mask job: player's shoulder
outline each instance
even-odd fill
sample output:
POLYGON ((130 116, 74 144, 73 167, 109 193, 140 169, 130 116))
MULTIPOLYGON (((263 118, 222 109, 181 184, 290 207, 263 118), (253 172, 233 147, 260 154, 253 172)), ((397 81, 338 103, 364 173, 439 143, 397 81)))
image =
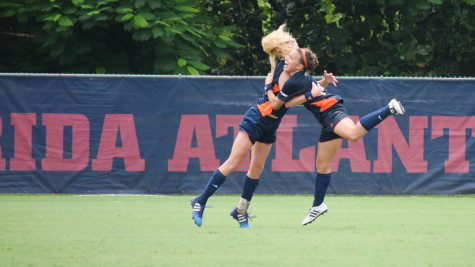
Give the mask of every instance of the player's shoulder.
POLYGON ((301 71, 299 72, 298 72, 291 76, 295 79, 293 80, 311 80, 309 81, 313 80, 313 77, 305 71, 301 71))
POLYGON ((274 70, 274 79, 278 78, 284 70, 285 61, 284 63, 284 61, 280 61, 276 66, 274 70))
POLYGON ((283 68, 285 64, 285 60, 281 60, 276 64, 276 68, 283 68))
POLYGON ((294 75, 295 77, 296 78, 292 79, 295 84, 298 84, 304 86, 304 85, 307 86, 312 83, 313 79, 311 75, 310 75, 306 72, 303 71, 295 74, 294 75))
POLYGON ((300 84, 298 80, 294 79, 293 80, 291 76, 285 83, 283 88, 289 89, 287 88, 292 88, 296 87, 300 84))

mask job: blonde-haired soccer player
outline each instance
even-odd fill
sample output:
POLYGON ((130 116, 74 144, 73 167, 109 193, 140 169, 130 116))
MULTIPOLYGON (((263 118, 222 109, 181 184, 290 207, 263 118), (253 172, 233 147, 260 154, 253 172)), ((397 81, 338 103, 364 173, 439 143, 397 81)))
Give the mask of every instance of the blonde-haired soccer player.
MULTIPOLYGON (((236 208, 231 211, 231 216, 238 221, 241 228, 249 228, 248 218, 249 218, 247 210, 255 190, 259 182, 259 177, 264 167, 265 161, 276 138, 276 131, 280 124, 282 118, 288 110, 284 105, 274 110, 269 100, 267 92, 271 91, 276 94, 280 101, 286 102, 295 96, 303 94, 310 91, 313 86, 301 87, 294 87, 290 88, 283 93, 280 89, 279 82, 281 76, 290 75, 284 71, 285 60, 281 60, 287 56, 289 52, 298 47, 297 41, 285 30, 283 25, 263 38, 263 50, 269 54, 272 71, 269 76, 270 82, 265 88, 266 94, 257 100, 257 105, 252 106, 245 114, 239 126, 239 132, 234 141, 230 155, 226 161, 213 173, 204 189, 200 195, 191 199, 191 203, 193 211, 192 216, 196 225, 201 226, 203 213, 208 200, 224 182, 226 177, 238 167, 252 150, 251 164, 246 176, 244 179, 241 198, 236 208)), ((333 81, 333 76, 327 76, 319 82, 326 84, 333 81)))

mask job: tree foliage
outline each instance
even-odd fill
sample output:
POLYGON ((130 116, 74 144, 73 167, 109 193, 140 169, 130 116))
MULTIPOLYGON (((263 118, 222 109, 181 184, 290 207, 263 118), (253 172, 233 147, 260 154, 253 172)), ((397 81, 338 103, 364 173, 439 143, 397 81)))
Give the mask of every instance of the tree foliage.
POLYGON ((321 65, 316 73, 326 69, 338 75, 403 76, 475 76, 475 47, 473 43, 475 36, 475 0, 378 0, 360 1, 338 0, 175 0, 25 0, 15 1, 11 0, 0 3, 0 71, 49 72, 195 74, 244 75, 265 75, 269 70, 268 56, 262 51, 260 40, 263 36, 287 21, 288 27, 302 46, 310 47, 318 55, 321 65))
POLYGON ((325 52, 328 61, 335 65, 338 71, 345 74, 360 75, 425 76, 469 76, 474 75, 473 69, 467 69, 467 59, 473 61, 475 50, 471 44, 475 31, 471 25, 475 25, 475 17, 469 18, 469 13, 459 12, 462 4, 466 9, 471 7, 458 1, 426 0, 384 0, 355 2, 350 5, 343 1, 333 1, 335 8, 334 12, 343 15, 338 22, 328 25, 327 32, 330 37, 326 44, 325 52), (463 50, 470 50, 472 55, 466 58, 456 56, 463 50), (458 27, 460 31, 454 31, 454 27, 458 27))
POLYGON ((202 9, 207 11, 213 20, 220 21, 225 25, 236 25, 236 30, 235 41, 243 45, 241 49, 236 49, 229 47, 227 50, 227 60, 217 67, 212 69, 212 74, 243 75, 256 75, 264 73, 269 70, 268 58, 262 49, 261 42, 263 35, 263 21, 268 17, 264 13, 264 9, 262 1, 252 0, 248 1, 216 0, 201 0, 202 9))
POLYGON ((17 71, 121 73, 199 74, 208 71, 211 67, 203 63, 208 58, 214 58, 208 63, 215 64, 220 57, 226 56, 226 48, 230 46, 237 48, 242 46, 232 40, 234 27, 217 24, 200 11, 197 0, 78 0, 64 1, 23 0, 0 3, 0 13, 2 38, 5 42, 2 52, 14 55, 0 67, 4 71, 13 70, 17 71))
POLYGON ((472 42, 475 37, 475 8, 473 0, 462 1, 458 0, 372 0, 368 1, 326 0, 316 1, 306 0, 290 1, 270 0, 272 15, 271 27, 276 28, 282 21, 287 20, 290 28, 301 46, 310 46, 319 57, 322 66, 316 72, 328 69, 339 75, 434 76, 475 76, 475 47, 472 42))

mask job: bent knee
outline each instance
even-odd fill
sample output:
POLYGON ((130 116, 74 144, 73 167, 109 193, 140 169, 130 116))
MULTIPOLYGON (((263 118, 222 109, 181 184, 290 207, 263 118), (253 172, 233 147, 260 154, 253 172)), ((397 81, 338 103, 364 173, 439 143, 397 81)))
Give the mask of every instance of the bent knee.
POLYGON ((353 142, 356 142, 360 140, 364 135, 365 134, 361 134, 356 131, 353 131, 346 133, 340 136, 342 137, 346 140, 353 142))
POLYGON ((362 136, 358 135, 350 135, 350 137, 349 135, 347 139, 346 137, 347 140, 352 142, 356 142, 360 140, 362 136))

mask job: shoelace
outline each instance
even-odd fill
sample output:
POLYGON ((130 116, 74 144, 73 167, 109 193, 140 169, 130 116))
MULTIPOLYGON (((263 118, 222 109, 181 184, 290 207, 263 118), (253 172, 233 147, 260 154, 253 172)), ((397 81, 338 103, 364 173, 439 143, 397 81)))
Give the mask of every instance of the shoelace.
POLYGON ((256 216, 258 215, 252 215, 251 217, 250 213, 251 215, 251 211, 250 211, 246 214, 248 215, 245 215, 248 220, 252 222, 253 219, 258 217, 256 216))

